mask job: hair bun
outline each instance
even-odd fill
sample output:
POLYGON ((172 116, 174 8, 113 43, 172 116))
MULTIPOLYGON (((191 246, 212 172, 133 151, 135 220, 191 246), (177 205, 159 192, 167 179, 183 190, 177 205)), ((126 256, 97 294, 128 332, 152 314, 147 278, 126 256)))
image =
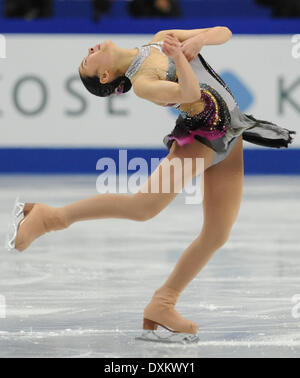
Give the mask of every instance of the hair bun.
POLYGON ((84 77, 79 73, 80 78, 83 84, 88 91, 92 94, 99 97, 105 97, 113 95, 117 95, 128 92, 131 89, 132 85, 131 81, 125 76, 121 76, 110 82, 106 84, 101 84, 97 76, 91 77, 84 77))

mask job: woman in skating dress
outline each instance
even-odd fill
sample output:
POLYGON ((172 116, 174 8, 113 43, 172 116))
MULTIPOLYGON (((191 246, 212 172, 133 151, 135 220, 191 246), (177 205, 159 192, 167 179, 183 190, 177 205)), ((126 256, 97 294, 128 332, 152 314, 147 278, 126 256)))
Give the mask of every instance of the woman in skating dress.
MULTIPOLYGON (((178 194, 178 184, 181 189, 198 174, 204 174, 203 203, 203 225, 197 237, 183 253, 167 280, 154 293, 152 298, 144 310, 144 323, 145 337, 160 326, 165 328, 192 341, 197 339, 198 324, 184 318, 174 308, 180 294, 205 265, 213 254, 226 243, 237 217, 241 203, 244 171, 243 162, 243 139, 262 146, 279 148, 288 146, 291 142, 294 131, 286 129, 267 121, 259 120, 241 111, 232 93, 226 84, 206 61, 200 52, 203 46, 223 44, 231 38, 232 32, 226 27, 215 27, 204 29, 159 31, 147 45, 131 49, 122 49, 109 40, 89 49, 89 54, 81 63, 79 71, 83 84, 92 94, 103 97, 125 93, 132 87, 135 94, 160 106, 171 106, 180 110, 175 128, 162 140, 170 152, 136 194, 100 194, 62 207, 56 208, 44 204, 16 203, 13 214, 14 233, 8 237, 8 248, 23 251, 36 239, 47 232, 65 229, 75 222, 86 220, 109 218, 120 218, 142 221, 150 219, 162 211, 178 194), (167 176, 163 173, 174 157, 181 162, 167 176), (183 171, 185 157, 192 160, 192 168, 188 173, 183 171), (167 194, 162 189, 165 180, 170 180, 170 190, 167 194), (158 192, 151 192, 151 182, 160 188, 158 192), (204 163, 201 167, 196 163, 199 158, 204 158, 204 163), (177 179, 185 176, 185 180, 177 179)), ((143 119, 138 120, 142 134, 143 119)))

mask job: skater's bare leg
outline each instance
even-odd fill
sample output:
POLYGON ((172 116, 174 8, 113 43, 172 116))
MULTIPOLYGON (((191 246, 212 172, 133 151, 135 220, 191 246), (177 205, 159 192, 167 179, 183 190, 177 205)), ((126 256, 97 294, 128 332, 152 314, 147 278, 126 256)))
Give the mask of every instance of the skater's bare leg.
MULTIPOLYGON (((179 295, 184 289, 206 264, 214 253, 227 241, 238 214, 241 202, 244 176, 243 156, 242 139, 240 138, 228 157, 218 164, 207 169, 204 175, 204 195, 203 206, 204 218, 203 227, 201 233, 185 251, 180 258, 170 276, 161 288, 156 291, 154 297, 171 298, 171 302, 175 303, 179 295)), ((167 317, 164 318, 164 314, 157 315, 156 307, 151 302, 146 308, 144 314, 145 318, 150 317, 153 321, 156 315, 158 319, 163 319, 170 327, 180 323, 179 315, 174 314, 175 323, 169 316, 171 312, 167 313, 167 317), (154 308, 155 313, 152 313, 154 308)), ((190 324, 191 329, 184 332, 196 333, 197 325, 190 324)))
MULTIPOLYGON (((103 217, 125 218, 140 220, 145 220, 154 216, 167 206, 178 193, 171 190, 171 193, 144 193, 141 191, 133 195, 114 195, 106 196, 106 201, 102 201, 103 195, 95 196, 89 199, 77 202, 66 206, 62 208, 67 220, 67 225, 80 220, 104 218, 103 217), (119 206, 115 206, 115 203, 110 202, 115 198, 119 202, 119 206)), ((173 282, 172 274, 166 284, 156 291, 151 301, 144 311, 145 322, 144 329, 155 329, 159 323, 169 329, 179 332, 190 333, 196 333, 198 328, 196 324, 181 317, 174 308, 180 291, 184 289, 184 284, 173 282)), ((161 184, 163 181, 162 167, 166 159, 171 159, 176 157, 180 159, 188 157, 205 157, 205 163, 204 168, 207 169, 211 164, 213 156, 213 151, 207 147, 195 141, 195 144, 179 147, 174 143, 174 147, 168 156, 148 181, 146 185, 150 186, 153 179, 161 184)), ((186 276, 182 278, 187 284, 193 277, 193 271, 186 269, 186 276)), ((216 176, 211 185, 219 187, 218 174, 216 176)), ((190 179, 197 173, 196 164, 194 164, 190 179)), ((173 272, 176 280, 176 270, 180 269, 180 260, 173 272)), ((171 180, 175 186, 176 176, 176 171, 173 177, 171 172, 171 180)), ((207 217, 205 224, 209 225, 209 217, 207 217)), ((187 252, 188 257, 195 254, 187 252)), ((208 250, 213 249, 209 243, 208 250)), ((230 156, 234 155, 235 147, 230 156)), ((228 174, 232 170, 228 168, 228 174)), ((195 270, 199 271, 199 267, 195 270)), ((206 189, 204 196, 206 196, 206 189)), ((224 193, 222 195, 224 199, 224 193)))
POLYGON ((213 151, 208 147, 195 140, 193 143, 180 147, 174 142, 168 155, 156 169, 140 191, 135 194, 103 194, 98 195, 72 203, 63 207, 55 208, 41 204, 34 206, 32 210, 20 226, 16 241, 16 247, 20 252, 25 249, 38 237, 48 231, 63 229, 75 222, 86 220, 106 218, 124 218, 133 220, 142 221, 149 219, 155 216, 171 202, 182 188, 189 181, 197 174, 199 174, 199 167, 196 163, 196 158, 204 158, 204 169, 208 168, 211 164, 213 157, 213 151), (182 170, 185 158, 192 158, 192 170, 182 170), (164 193, 162 189, 163 180, 170 180, 170 189, 169 193, 164 193), (166 169, 170 165, 170 161, 176 161, 182 164, 175 164, 175 168, 170 170, 166 169), (156 189, 158 183, 158 192, 151 194, 151 184, 153 188, 153 182, 156 189), (170 171, 170 177, 165 173, 170 171), (148 193, 145 193, 145 188, 147 188, 148 193))
POLYGON ((183 254, 165 284, 167 286, 181 292, 188 284, 200 271, 204 267, 215 251, 225 244, 228 239, 233 226, 236 220, 240 207, 242 195, 244 176, 243 153, 242 138, 240 138, 228 157, 217 165, 211 167, 205 171, 204 178, 204 188, 203 211, 204 218, 203 225, 200 235, 194 241, 183 254))
POLYGON ((191 172, 185 170, 188 174, 185 184, 191 180, 195 175, 201 173, 196 171, 196 158, 204 157, 204 168, 210 166, 213 155, 212 150, 196 141, 192 144, 181 147, 176 146, 176 142, 173 143, 171 151, 152 174, 147 181, 136 194, 107 194, 97 195, 63 207, 69 224, 79 221, 91 219, 112 218, 123 218, 140 221, 144 221, 152 218, 159 213, 173 200, 184 185, 184 172, 183 168, 180 176, 176 170, 180 172, 185 158, 193 158, 193 163, 191 172), (170 181, 170 193, 164 193, 162 189, 163 181, 170 181), (174 161, 176 166, 176 158, 179 164, 173 169, 169 170, 170 161, 174 161), (152 191, 155 187, 158 189, 156 193, 152 191), (170 177, 166 173, 170 171, 170 177))

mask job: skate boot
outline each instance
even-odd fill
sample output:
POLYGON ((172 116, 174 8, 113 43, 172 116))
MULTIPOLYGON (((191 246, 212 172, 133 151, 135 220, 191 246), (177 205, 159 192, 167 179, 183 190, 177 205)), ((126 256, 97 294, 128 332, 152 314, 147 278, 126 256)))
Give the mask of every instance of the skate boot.
POLYGON ((55 230, 61 230, 67 227, 66 218, 60 208, 54 208, 44 204, 36 203, 21 203, 17 197, 13 210, 11 221, 6 242, 6 247, 9 251, 14 250, 21 252, 28 248, 33 241, 47 232, 55 230))
POLYGON ((150 302, 146 307, 144 311, 144 321, 143 328, 144 330, 142 336, 136 339, 165 342, 195 343, 199 341, 197 334, 199 328, 197 324, 191 321, 184 319, 174 308, 180 293, 175 290, 167 287, 163 287, 157 290, 156 290, 150 302), (156 332, 158 325, 169 331, 166 336, 161 336, 156 332))

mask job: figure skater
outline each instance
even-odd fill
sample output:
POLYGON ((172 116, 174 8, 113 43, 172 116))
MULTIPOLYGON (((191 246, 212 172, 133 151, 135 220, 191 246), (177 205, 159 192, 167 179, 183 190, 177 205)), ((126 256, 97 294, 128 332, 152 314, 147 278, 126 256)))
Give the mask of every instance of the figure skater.
POLYGON ((245 114, 240 109, 229 87, 211 67, 200 53, 203 46, 223 44, 231 38, 232 32, 226 27, 215 27, 204 29, 159 31, 148 44, 133 49, 123 49, 108 40, 89 49, 88 55, 81 63, 79 70, 80 77, 86 89, 94 95, 103 97, 125 93, 132 87, 136 95, 161 106, 171 106, 180 110, 174 129, 162 140, 170 152, 136 194, 102 194, 57 208, 38 203, 22 203, 17 201, 13 213, 14 232, 8 238, 8 249, 23 251, 36 239, 47 232, 65 229, 75 222, 87 220, 107 218, 121 218, 139 221, 145 221, 152 218, 162 211, 178 194, 178 190, 174 190, 178 175, 176 166, 170 173, 171 186, 168 194, 161 189, 164 181, 163 169, 172 159, 176 158, 183 163, 185 158, 191 158, 193 163, 190 175, 181 187, 200 173, 204 173, 203 206, 203 226, 197 237, 183 253, 170 275, 163 285, 155 291, 152 298, 144 310, 144 334, 154 334, 159 325, 170 331, 169 335, 190 336, 190 341, 197 340, 198 325, 194 322, 183 318, 174 308, 180 294, 205 265, 214 253, 226 243, 237 217, 241 203, 244 171, 243 162, 243 139, 262 146, 279 148, 288 146, 292 141, 291 135, 295 132, 245 114), (199 172, 196 163, 197 158, 204 158, 203 172, 199 172), (151 181, 159 184, 159 191, 151 194, 151 181))

